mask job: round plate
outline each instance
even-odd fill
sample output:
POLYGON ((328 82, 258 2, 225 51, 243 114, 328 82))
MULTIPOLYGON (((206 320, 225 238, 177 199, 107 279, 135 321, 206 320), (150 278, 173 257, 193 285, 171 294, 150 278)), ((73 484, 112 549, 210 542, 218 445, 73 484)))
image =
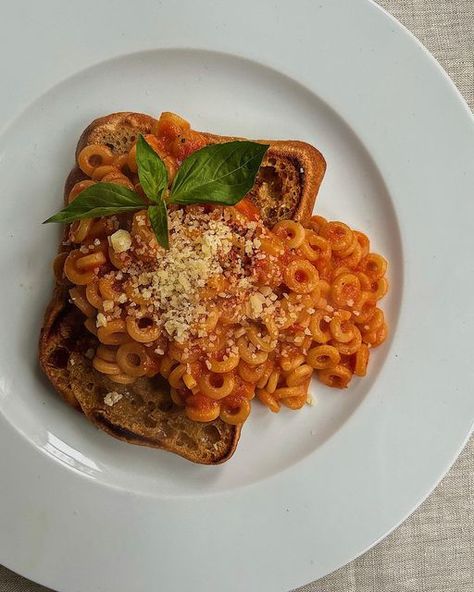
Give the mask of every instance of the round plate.
POLYGON ((272 2, 215 5, 210 1, 159 4, 144 0, 134 12, 120 0, 113 13, 86 0, 79 14, 67 8, 58 13, 34 7, 25 22, 18 7, 9 7, 12 26, 0 32, 6 41, 21 32, 31 51, 0 59, 11 85, 0 101, 5 126, 0 138, 0 172, 3 214, 0 222, 3 338, 0 347, 0 448, 6 452, 0 458, 0 563, 56 590, 146 591, 153 585, 168 590, 287 590, 324 575, 356 556, 397 525, 431 490, 454 459, 471 428, 474 413, 471 333, 474 327, 470 295, 474 289, 472 251, 474 125, 468 109, 438 65, 409 34, 371 2, 301 2, 298 10, 282 4, 276 13, 272 2), (93 118, 121 109, 155 114, 169 109, 187 116, 194 128, 232 135, 303 139, 319 147, 329 164, 316 207, 319 214, 345 221, 371 235, 373 246, 390 260, 391 293, 383 305, 391 326, 391 339, 373 355, 369 376, 340 393, 312 384, 317 406, 273 416, 256 406, 234 457, 222 467, 198 467, 170 454, 123 444, 96 430, 83 417, 66 406, 39 374, 36 358, 37 337, 52 284, 50 266, 58 237, 57 230, 39 224, 60 205, 63 180, 72 164, 74 148, 81 131, 93 118), (51 17, 58 23, 44 47, 33 47, 36 27, 46 27, 51 17), (84 32, 101 43, 84 44, 84 32))

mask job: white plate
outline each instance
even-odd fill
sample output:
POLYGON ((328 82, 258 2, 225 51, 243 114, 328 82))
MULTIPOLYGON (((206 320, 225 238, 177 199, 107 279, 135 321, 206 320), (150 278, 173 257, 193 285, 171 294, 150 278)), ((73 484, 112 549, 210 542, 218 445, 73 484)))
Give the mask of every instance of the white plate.
POLYGON ((0 188, 2 197, 0 268, 2 287, 0 366, 0 563, 52 588, 70 592, 175 590, 284 591, 325 575, 364 551, 403 520, 435 486, 465 442, 474 416, 473 315, 474 125, 466 105, 439 66, 399 24, 366 0, 284 3, 241 1, 237 3, 185 2, 98 3, 84 0, 79 8, 58 1, 29 5, 27 15, 18 2, 9 6, 0 27, 4 50, 0 57, 5 87, 0 98, 3 132, 0 137, 0 188), (96 430, 55 395, 37 371, 36 344, 42 313, 51 289, 50 262, 56 247, 57 231, 39 223, 60 205, 62 183, 71 165, 77 136, 92 118, 119 109, 155 113, 170 109, 186 115, 196 128, 251 137, 301 138, 318 146, 328 160, 328 171, 317 204, 318 213, 343 220, 370 233, 375 248, 390 258, 391 293, 385 304, 391 328, 391 340, 374 355, 369 376, 341 394, 313 385, 319 405, 296 413, 269 414, 256 408, 233 459, 221 467, 197 467, 171 454, 125 445, 96 430))

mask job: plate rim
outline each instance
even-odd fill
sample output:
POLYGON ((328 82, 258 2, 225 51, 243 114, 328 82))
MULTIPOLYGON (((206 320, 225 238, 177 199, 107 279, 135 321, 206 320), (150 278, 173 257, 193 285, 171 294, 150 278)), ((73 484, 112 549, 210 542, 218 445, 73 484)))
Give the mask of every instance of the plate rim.
MULTIPOLYGON (((377 538, 369 543, 364 549, 334 568, 335 569, 353 559, 369 549, 391 532, 413 512, 428 496, 438 484, 445 475, 454 462, 469 438, 473 428, 472 423, 470 429, 465 436, 454 457, 444 467, 442 474, 439 475, 435 483, 430 485, 429 489, 422 494, 417 500, 415 506, 410 508, 400 519, 397 523, 387 530, 377 538)), ((436 66, 438 73, 441 73, 445 83, 448 82, 457 95, 458 99, 460 98, 472 121, 472 114, 467 103, 449 77, 440 65, 422 44, 413 36, 411 32, 386 11, 372 0, 361 0, 359 4, 369 4, 376 8, 389 18, 395 24, 397 28, 402 28, 414 41, 415 39, 417 46, 423 48, 424 55, 429 57, 431 64, 436 66)), ((24 570, 14 569, 19 573, 31 579, 31 575, 24 570)), ((1 136, 13 122, 11 119, 1 131, 1 136)), ((272 64, 266 64, 266 62, 261 62, 262 64, 272 66, 272 64)), ((288 75, 286 71, 283 74, 288 75)), ((62 79, 58 84, 64 81, 62 79)), ((35 101, 39 97, 35 97, 35 101)), ((301 583, 297 585, 305 585, 301 583)))

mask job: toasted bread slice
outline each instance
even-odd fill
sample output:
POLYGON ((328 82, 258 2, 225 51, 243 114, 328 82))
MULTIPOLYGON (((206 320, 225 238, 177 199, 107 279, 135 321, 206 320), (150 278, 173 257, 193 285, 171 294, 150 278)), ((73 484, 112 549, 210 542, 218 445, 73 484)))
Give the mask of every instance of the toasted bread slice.
MULTIPOLYGON (((120 439, 130 443, 164 449, 200 464, 217 464, 228 460, 235 450, 239 439, 241 427, 227 424, 219 419, 209 423, 197 423, 188 419, 181 408, 172 403, 166 383, 159 378, 140 378, 133 385, 123 386, 112 382, 104 375, 93 369, 90 360, 97 344, 97 339, 84 328, 82 313, 69 301, 68 286, 57 283, 54 289, 53 297, 46 311, 39 344, 39 358, 41 367, 55 388, 69 404, 81 411, 99 428, 120 439), (114 398, 119 400, 114 404, 110 404, 114 398), (110 397, 105 397, 109 393, 117 393, 110 397)), ((249 195, 259 207, 266 224, 271 226, 281 219, 305 220, 310 216, 326 167, 325 161, 320 152, 308 144, 296 141, 264 141, 270 145, 259 172, 255 185, 249 195)), ((124 112, 109 115, 93 121, 82 134, 77 146, 76 156, 88 144, 106 144, 116 155, 128 152, 139 134, 149 134, 156 119, 144 114, 124 112)), ((74 184, 85 177, 77 166, 71 172, 66 182, 64 194, 65 200, 74 184)), ((237 139, 200 132, 210 144, 237 139)), ((67 250, 69 246, 61 244, 60 251, 67 250)))

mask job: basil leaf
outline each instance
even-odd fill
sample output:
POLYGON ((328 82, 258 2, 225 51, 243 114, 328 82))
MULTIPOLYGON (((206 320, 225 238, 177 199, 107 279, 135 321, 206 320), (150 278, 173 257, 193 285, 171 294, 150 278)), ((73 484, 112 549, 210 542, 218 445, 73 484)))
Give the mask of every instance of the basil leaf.
POLYGON ((163 190, 167 188, 168 182, 168 177, 166 168, 163 162, 158 155, 140 133, 137 141, 136 148, 136 159, 138 170, 138 174, 141 185, 145 193, 150 200, 154 202, 158 202, 163 190))
POLYGON ((167 214, 166 205, 163 199, 160 198, 156 203, 156 205, 149 206, 148 213, 151 224, 159 244, 165 249, 169 249, 168 219, 167 214))
POLYGON ((59 212, 47 219, 44 223, 58 222, 62 223, 66 223, 85 218, 91 218, 138 210, 146 208, 147 204, 138 194, 123 186, 111 183, 97 183, 82 191, 71 203, 59 212))
POLYGON ((171 190, 170 202, 178 204, 205 203, 214 203, 228 205, 234 205, 244 197, 254 185, 255 179, 268 145, 245 141, 234 141, 226 143, 218 144, 205 147, 195 152, 185 159, 178 171, 171 190))

